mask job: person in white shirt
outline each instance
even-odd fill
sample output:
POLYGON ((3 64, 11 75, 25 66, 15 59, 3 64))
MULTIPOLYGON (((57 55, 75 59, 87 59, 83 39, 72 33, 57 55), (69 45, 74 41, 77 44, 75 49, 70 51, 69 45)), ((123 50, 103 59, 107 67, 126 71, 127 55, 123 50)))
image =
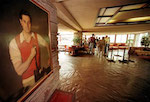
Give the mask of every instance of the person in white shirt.
POLYGON ((106 36, 105 39, 105 56, 108 56, 109 47, 110 43, 110 37, 106 36))

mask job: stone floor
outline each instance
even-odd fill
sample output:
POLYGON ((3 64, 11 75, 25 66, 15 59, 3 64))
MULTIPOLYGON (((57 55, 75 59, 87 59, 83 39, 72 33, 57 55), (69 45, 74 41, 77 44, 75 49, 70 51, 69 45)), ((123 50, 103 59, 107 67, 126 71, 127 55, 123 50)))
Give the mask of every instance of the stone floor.
POLYGON ((107 61, 105 57, 102 56, 98 57, 95 55, 90 55, 86 54, 78 56, 71 56, 66 53, 60 52, 59 55, 59 60, 61 68, 60 71, 60 89, 66 91, 71 92, 75 94, 75 102, 150 102, 150 62, 142 59, 140 59, 136 56, 132 56, 131 59, 135 61, 134 63, 131 62, 127 64, 125 63, 119 63, 116 59, 116 63, 110 62, 107 61))

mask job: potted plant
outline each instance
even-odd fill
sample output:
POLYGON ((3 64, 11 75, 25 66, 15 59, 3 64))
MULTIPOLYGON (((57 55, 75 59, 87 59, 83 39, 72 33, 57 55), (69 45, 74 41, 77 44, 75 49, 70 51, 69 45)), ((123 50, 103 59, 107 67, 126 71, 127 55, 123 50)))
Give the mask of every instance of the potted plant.
POLYGON ((141 40, 141 45, 145 46, 147 48, 150 44, 150 35, 146 36, 143 36, 141 40))
POLYGON ((79 45, 81 42, 81 38, 79 37, 74 37, 73 41, 75 45, 79 45))
POLYGON ((125 42, 127 43, 129 47, 132 47, 133 45, 134 40, 133 39, 129 39, 125 42))

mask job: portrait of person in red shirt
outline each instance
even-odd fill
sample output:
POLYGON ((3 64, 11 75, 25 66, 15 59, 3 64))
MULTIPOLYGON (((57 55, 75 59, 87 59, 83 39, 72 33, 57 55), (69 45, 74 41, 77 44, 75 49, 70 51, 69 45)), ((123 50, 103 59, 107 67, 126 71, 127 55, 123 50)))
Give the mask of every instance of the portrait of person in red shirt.
POLYGON ((17 74, 22 77, 22 83, 24 87, 31 86, 33 86, 36 80, 36 78, 35 74, 37 71, 38 70, 39 74, 43 70, 40 65, 40 51, 39 46, 41 45, 45 47, 47 49, 48 57, 47 65, 50 66, 50 51, 49 44, 44 40, 40 34, 36 34, 38 33, 32 31, 31 26, 32 28, 32 19, 30 13, 27 11, 22 9, 19 14, 19 21, 21 25, 22 29, 22 31, 14 38, 10 41, 9 46, 9 52, 11 61, 17 74))

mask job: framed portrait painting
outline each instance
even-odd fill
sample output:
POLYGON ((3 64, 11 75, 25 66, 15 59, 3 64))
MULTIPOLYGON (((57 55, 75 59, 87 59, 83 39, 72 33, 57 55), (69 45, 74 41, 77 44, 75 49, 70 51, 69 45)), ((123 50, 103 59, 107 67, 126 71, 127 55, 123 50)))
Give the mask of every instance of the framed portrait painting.
POLYGON ((40 8, 34 4, 30 1, 26 0, 3 0, 1 1, 0 12, 1 13, 0 20, 0 47, 0 80, 1 84, 0 85, 0 100, 3 101, 8 101, 13 100, 15 101, 25 94, 25 93, 31 89, 46 75, 51 72, 52 67, 51 62, 50 38, 51 38, 49 33, 48 14, 46 11, 40 8))

